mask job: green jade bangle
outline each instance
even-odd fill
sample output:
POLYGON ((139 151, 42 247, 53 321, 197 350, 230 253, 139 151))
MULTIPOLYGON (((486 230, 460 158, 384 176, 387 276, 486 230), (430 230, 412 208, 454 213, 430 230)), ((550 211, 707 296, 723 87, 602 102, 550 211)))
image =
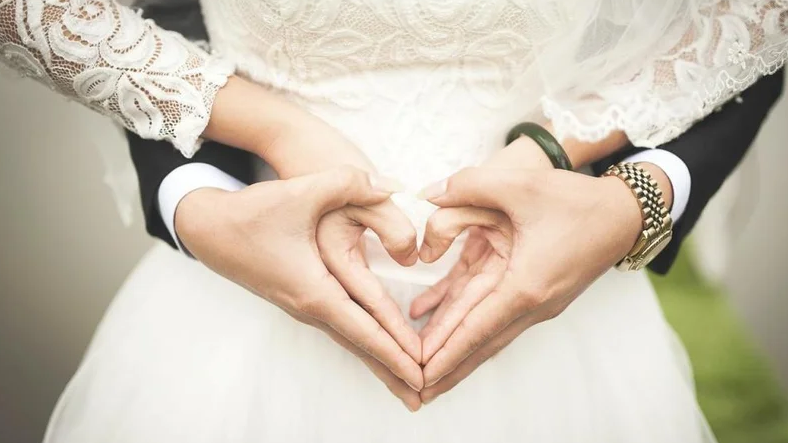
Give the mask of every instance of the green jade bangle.
POLYGON ((555 168, 572 171, 573 167, 565 151, 558 141, 543 127, 533 122, 525 122, 517 125, 510 130, 506 138, 506 144, 507 146, 523 135, 532 139, 546 154, 555 168))

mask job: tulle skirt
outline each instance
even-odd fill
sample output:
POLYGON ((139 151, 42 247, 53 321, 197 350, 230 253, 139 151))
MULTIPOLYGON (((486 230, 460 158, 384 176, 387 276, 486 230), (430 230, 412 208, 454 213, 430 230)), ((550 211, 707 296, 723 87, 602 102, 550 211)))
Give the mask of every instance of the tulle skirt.
MULTIPOLYGON (((161 244, 150 251, 132 273, 107 312, 82 363, 56 405, 44 443, 250 443, 271 442, 414 443, 418 442, 661 443, 713 442, 713 438, 696 402, 690 367, 683 349, 664 319, 646 274, 609 272, 558 317, 530 329, 455 388, 415 413, 410 413, 362 363, 317 330, 294 321, 282 311, 161 244)), ((385 284, 404 310, 424 286, 386 279, 385 284)))

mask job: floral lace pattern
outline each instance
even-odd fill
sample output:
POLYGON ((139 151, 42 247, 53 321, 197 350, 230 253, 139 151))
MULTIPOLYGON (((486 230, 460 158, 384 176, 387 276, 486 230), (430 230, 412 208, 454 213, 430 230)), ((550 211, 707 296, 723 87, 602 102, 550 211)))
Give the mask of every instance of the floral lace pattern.
POLYGON ((680 41, 665 54, 650 59, 634 78, 627 78, 599 90, 595 98, 569 99, 563 100, 545 96, 542 101, 546 117, 552 119, 559 136, 571 136, 590 141, 602 139, 613 130, 624 130, 635 145, 646 147, 655 147, 671 140, 687 130, 694 122, 703 118, 750 86, 761 76, 772 74, 782 67, 788 57, 788 2, 781 0, 738 1, 734 0, 713 0, 705 2, 692 26, 685 31, 680 41))
POLYGON ((142 137, 169 140, 186 156, 192 156, 199 146, 201 135, 207 124, 215 93, 222 87, 233 70, 231 65, 211 56, 177 34, 162 30, 132 11, 110 0, 0 0, 0 60, 23 75, 37 80, 55 90, 115 119, 142 137))
MULTIPOLYGON (((363 78, 364 74, 422 66, 458 68, 463 81, 478 83, 489 71, 495 71, 495 84, 488 85, 492 89, 511 88, 513 80, 526 71, 533 62, 533 48, 569 23, 564 9, 532 6, 545 1, 511 0, 455 1, 415 0, 396 2, 381 0, 206 0, 201 3, 213 46, 234 54, 233 58, 248 75, 279 88, 314 98, 317 83, 349 77, 363 78)), ((341 102, 346 98, 348 105, 367 102, 372 91, 364 88, 365 81, 358 90, 324 94, 329 100, 341 102)))

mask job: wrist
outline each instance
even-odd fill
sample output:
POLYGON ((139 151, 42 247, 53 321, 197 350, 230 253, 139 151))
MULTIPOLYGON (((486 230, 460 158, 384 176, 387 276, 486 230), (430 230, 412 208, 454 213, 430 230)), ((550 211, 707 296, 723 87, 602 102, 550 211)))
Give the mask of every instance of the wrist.
MULTIPOLYGON (((652 174, 640 165, 626 162, 622 162, 612 166, 604 173, 603 178, 614 178, 631 192, 629 201, 638 207, 640 222, 639 233, 624 257, 616 266, 620 271, 635 271, 643 269, 667 246, 672 237, 672 221, 665 203, 663 193, 652 174)), ((635 233, 634 215, 621 217, 629 222, 622 223, 620 235, 629 240, 631 234, 635 233)), ((632 204, 626 206, 634 208, 632 204)))
POLYGON ((488 167, 504 169, 554 169, 549 157, 535 141, 526 136, 521 136, 498 152, 485 162, 484 166, 488 167))
MULTIPOLYGON (((593 142, 585 142, 572 138, 566 138, 563 140, 559 140, 571 163, 575 169, 583 167, 600 160, 618 151, 628 143, 628 139, 626 135, 623 131, 613 131, 603 139, 593 142)), ((547 122, 544 126, 555 138, 555 131, 551 122, 547 122)))
POLYGON ((175 210, 174 225, 176 234, 185 247, 194 254, 195 248, 195 240, 205 233, 210 232, 217 227, 217 220, 215 216, 226 213, 219 207, 223 197, 232 192, 217 188, 203 187, 190 192, 182 198, 175 210))
POLYGON ((603 193, 606 197, 607 204, 602 206, 609 212, 611 223, 611 230, 616 231, 614 249, 615 264, 626 256, 636 243, 643 230, 643 218, 639 203, 627 184, 618 178, 613 176, 598 178, 603 193))
POLYGON ((662 191, 663 199, 665 202, 665 206, 669 211, 672 207, 673 201, 673 187, 670 179, 662 168, 652 163, 646 162, 635 163, 648 172, 657 183, 658 187, 662 191))
POLYGON ((226 85, 217 92, 212 108, 209 122, 203 134, 206 138, 253 153, 265 159, 268 147, 289 129, 289 123, 292 119, 297 107, 272 91, 234 75, 228 81, 226 85))
POLYGON ((269 165, 275 170, 280 179, 285 179, 317 173, 345 166, 349 166, 369 172, 375 172, 374 166, 366 155, 354 144, 336 129, 317 117, 305 111, 301 111, 301 115, 294 115, 291 121, 283 125, 278 137, 267 146, 264 158, 269 165))

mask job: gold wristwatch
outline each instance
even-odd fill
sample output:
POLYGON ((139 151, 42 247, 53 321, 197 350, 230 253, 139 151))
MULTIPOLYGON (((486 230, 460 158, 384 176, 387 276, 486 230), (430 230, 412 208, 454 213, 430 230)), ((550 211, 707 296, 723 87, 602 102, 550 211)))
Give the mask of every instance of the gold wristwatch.
POLYGON ((664 201, 662 193, 656 182, 646 170, 633 163, 624 162, 611 166, 602 176, 615 176, 622 180, 630 189, 639 203, 643 220, 643 229, 634 246, 629 252, 616 266, 620 271, 640 270, 649 264, 667 245, 672 237, 673 222, 664 201))

